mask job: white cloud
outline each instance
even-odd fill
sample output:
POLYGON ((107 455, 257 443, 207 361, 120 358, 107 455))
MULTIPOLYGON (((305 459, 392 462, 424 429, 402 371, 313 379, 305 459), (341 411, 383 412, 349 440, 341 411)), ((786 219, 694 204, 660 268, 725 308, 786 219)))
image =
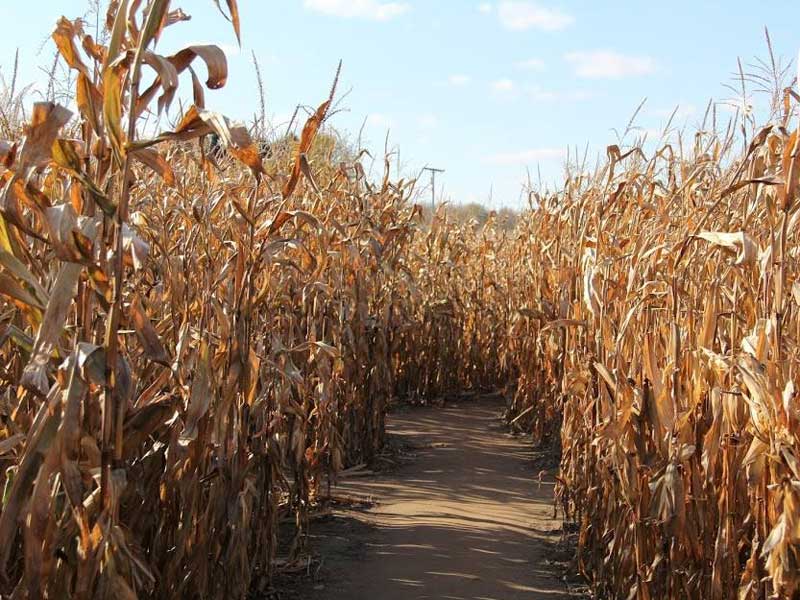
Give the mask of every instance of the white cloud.
POLYGON ((493 91, 498 92, 510 92, 514 90, 515 86, 513 81, 509 79, 501 79, 491 83, 491 87, 493 91))
POLYGON ((730 114, 735 114, 737 113, 741 116, 750 116, 757 107, 752 96, 744 99, 740 98, 734 98, 715 103, 720 109, 730 114))
POLYGON ((584 101, 593 98, 596 94, 588 90, 579 90, 581 89, 561 91, 546 89, 539 86, 529 86, 525 90, 532 100, 540 102, 553 102, 557 101, 566 102, 570 102, 584 101))
POLYGON ((533 29, 548 31, 555 31, 563 29, 574 23, 574 17, 557 9, 549 8, 542 6, 536 2, 524 1, 503 1, 498 4, 497 12, 501 23, 505 28, 515 31, 522 31, 533 29))
POLYGON ((468 84, 471 82, 471 78, 469 76, 461 74, 455 74, 448 77, 447 81, 450 85, 457 86, 463 86, 468 84))
POLYGON ((304 0, 304 5, 306 9, 327 15, 348 18, 358 18, 377 21, 387 21, 402 15, 410 10, 410 5, 403 2, 382 2, 378 0, 304 0))
POLYGON ((417 121, 418 121, 419 126, 425 129, 431 129, 437 127, 439 123, 439 120, 437 116, 431 113, 427 113, 420 116, 417 121))
POLYGON ((492 4, 487 2, 482 2, 484 3, 479 4, 478 8, 479 12, 486 14, 488 14, 492 12, 493 8, 492 4))
POLYGON ((642 137, 646 136, 649 141, 656 141, 660 140, 665 133, 663 129, 653 127, 655 128, 641 128, 636 131, 642 137))
POLYGON ((562 160, 566 155, 566 150, 557 148, 536 148, 516 152, 504 153, 499 153, 486 158, 485 162, 489 164, 505 166, 514 166, 525 165, 545 161, 562 160))
POLYGON ((697 112, 697 107, 692 104, 686 104, 671 108, 657 109, 652 111, 652 115, 664 118, 669 118, 674 114, 674 120, 683 120, 693 115, 697 112))
POLYGON ((279 113, 272 113, 269 118, 269 121, 272 126, 276 128, 285 130, 292 120, 293 115, 295 118, 293 126, 298 126, 298 121, 302 121, 302 118, 300 118, 292 112, 281 112, 279 113))
POLYGON ((542 59, 536 58, 531 58, 526 60, 518 61, 515 66, 520 69, 524 70, 535 71, 541 71, 545 69, 545 63, 542 59))
POLYGON ((531 97, 534 101, 545 102, 551 102, 559 100, 562 97, 559 93, 551 90, 547 90, 541 87, 535 86, 528 90, 531 97))
POLYGON ((367 116, 366 122, 366 126, 379 129, 390 129, 393 125, 393 119, 388 116, 384 114, 378 113, 373 113, 367 116))
POLYGON ((565 55, 565 60, 573 65, 576 75, 586 78, 597 79, 618 79, 628 77, 647 75, 656 71, 656 63, 652 58, 645 56, 631 56, 608 50, 597 50, 585 52, 570 52, 565 55))
POLYGON ((230 58, 238 56, 241 54, 242 50, 237 44, 219 44, 219 43, 215 45, 218 45, 222 49, 226 56, 226 57, 230 58))

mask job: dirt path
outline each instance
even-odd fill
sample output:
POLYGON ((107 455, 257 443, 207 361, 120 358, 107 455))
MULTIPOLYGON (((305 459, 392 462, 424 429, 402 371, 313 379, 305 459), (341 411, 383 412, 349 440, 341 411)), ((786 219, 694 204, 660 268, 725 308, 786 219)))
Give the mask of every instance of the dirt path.
POLYGON ((339 484, 335 495, 368 499, 377 503, 367 511, 341 510, 334 517, 312 525, 312 545, 321 558, 320 579, 301 595, 316 600, 397 600, 401 599, 504 600, 569 597, 566 587, 560 578, 568 551, 558 545, 560 523, 552 518, 553 475, 549 472, 540 486, 526 443, 506 435, 497 417, 501 407, 497 400, 486 400, 440 409, 413 409, 390 417, 389 430, 394 440, 412 447, 413 458, 404 465, 385 474, 347 479, 339 484))

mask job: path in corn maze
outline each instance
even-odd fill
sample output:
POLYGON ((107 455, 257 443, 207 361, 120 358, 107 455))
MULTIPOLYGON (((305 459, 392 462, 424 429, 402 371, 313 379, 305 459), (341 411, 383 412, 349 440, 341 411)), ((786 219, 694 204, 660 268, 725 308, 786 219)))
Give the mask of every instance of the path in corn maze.
POLYGON ((320 562, 313 568, 317 574, 300 596, 314 600, 405 599, 500 600, 570 597, 562 577, 572 550, 561 542, 560 522, 553 518, 553 470, 541 472, 525 439, 510 436, 497 417, 503 406, 501 399, 485 398, 438 408, 413 408, 389 416, 390 445, 407 449, 395 457, 401 464, 382 473, 353 474, 334 488, 334 498, 347 499, 331 516, 312 524, 311 544, 320 562), (370 509, 353 508, 359 500, 368 501, 370 509))

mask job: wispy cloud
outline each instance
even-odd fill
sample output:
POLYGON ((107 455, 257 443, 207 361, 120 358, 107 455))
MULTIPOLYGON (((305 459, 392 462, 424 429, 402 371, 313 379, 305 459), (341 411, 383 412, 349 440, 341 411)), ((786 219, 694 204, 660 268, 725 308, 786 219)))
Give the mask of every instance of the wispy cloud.
POLYGON ((553 90, 537 86, 528 86, 525 91, 533 101, 542 102, 575 102, 588 100, 596 96, 594 92, 587 90, 575 89, 577 90, 553 90))
POLYGON ((499 20, 504 27, 513 31, 524 31, 532 29, 547 31, 556 31, 561 30, 573 24, 575 20, 573 16, 558 9, 545 7, 536 2, 526 1, 502 1, 497 6, 497 12, 499 20))
POLYGON ((646 138, 650 141, 656 141, 660 140, 666 133, 662 128, 652 127, 650 128, 637 128, 636 131, 639 137, 646 138))
POLYGON ((511 92, 515 89, 515 85, 513 81, 509 79, 505 78, 494 81, 490 84, 491 88, 494 92, 503 93, 511 92))
POLYGON ((742 116, 749 116, 758 108, 753 97, 748 97, 746 98, 733 98, 721 101, 715 103, 717 107, 726 112, 731 114, 735 114, 737 113, 742 116))
POLYGON ((486 157, 485 162, 489 164, 503 166, 523 166, 539 162, 560 160, 566 157, 566 150, 558 148, 534 148, 525 150, 513 152, 496 154, 486 157))
POLYGON ((492 4, 488 2, 483 2, 478 5, 478 11, 485 14, 488 14, 492 12, 493 8, 492 4))
POLYGON ((686 105, 681 105, 671 108, 656 109, 651 111, 652 115, 663 118, 668 118, 674 115, 674 119, 681 120, 686 119, 697 113, 697 107, 692 104, 684 104, 686 105))
POLYGON ((371 113, 366 119, 366 126, 377 129, 388 129, 392 127, 394 123, 393 119, 385 114, 379 113, 371 113))
POLYGON ((592 79, 618 79, 651 74, 656 71, 656 63, 651 57, 627 55, 608 50, 597 50, 584 52, 571 52, 564 55, 565 60, 572 65, 577 76, 592 79))
POLYGON ((515 63, 515 66, 519 69, 531 71, 543 71, 546 65, 543 59, 537 58, 531 58, 526 60, 522 60, 515 63))
POLYGON ((438 126, 439 120, 437 116, 431 113, 427 113, 418 117, 417 121, 419 126, 424 129, 432 129, 438 126))
POLYGON ((304 0, 304 5, 306 9, 326 15, 347 18, 357 18, 378 21, 387 21, 403 15, 410 10, 410 4, 403 2, 382 2, 378 0, 304 0))
POLYGON ((467 75, 461 74, 452 74, 447 79, 447 84, 455 86, 463 86, 469 84, 472 78, 467 75))

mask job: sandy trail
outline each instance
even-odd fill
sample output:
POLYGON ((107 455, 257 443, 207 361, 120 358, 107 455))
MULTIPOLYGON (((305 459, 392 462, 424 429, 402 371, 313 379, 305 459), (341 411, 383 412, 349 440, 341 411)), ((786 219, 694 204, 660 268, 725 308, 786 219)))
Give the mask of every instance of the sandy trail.
POLYGON ((507 436, 497 418, 501 405, 497 400, 487 399, 442 409, 413 409, 389 417, 389 432, 414 448, 415 457, 404 466, 382 475, 349 479, 338 485, 336 495, 372 499, 378 504, 366 511, 338 510, 335 518, 312 525, 312 546, 321 556, 323 578, 301 595, 316 600, 389 600, 404 599, 503 600, 569 597, 566 587, 560 578, 565 550, 558 545, 560 523, 552 518, 552 473, 538 483, 526 442, 507 436))

